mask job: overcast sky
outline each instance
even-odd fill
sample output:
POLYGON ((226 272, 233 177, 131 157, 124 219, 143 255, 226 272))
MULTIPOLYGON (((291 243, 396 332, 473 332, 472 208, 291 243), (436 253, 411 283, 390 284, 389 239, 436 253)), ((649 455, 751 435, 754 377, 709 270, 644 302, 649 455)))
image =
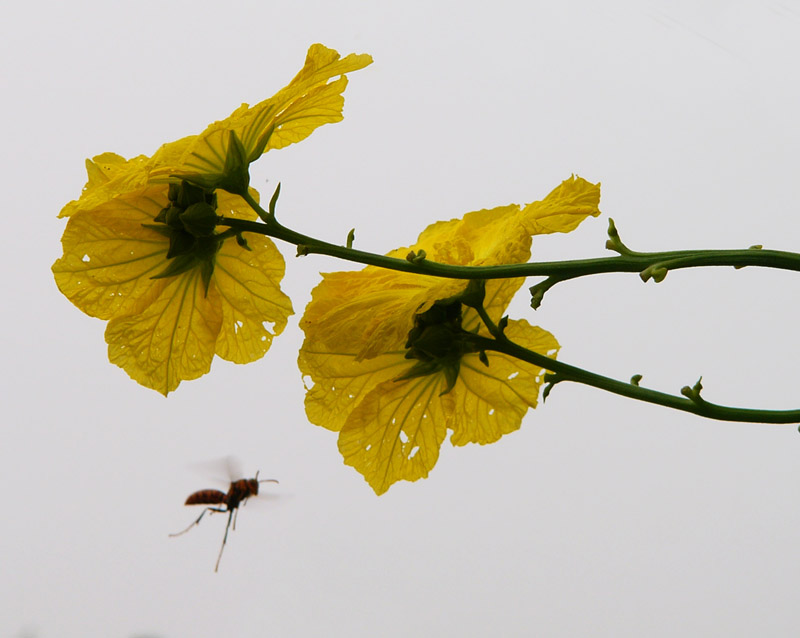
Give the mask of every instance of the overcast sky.
MULTIPOLYGON (((447 442, 429 480, 398 484, 378 499, 358 473, 342 464, 334 434, 306 422, 296 354, 302 338, 296 323, 320 272, 347 267, 325 257, 294 258, 293 246, 280 246, 288 262, 285 286, 298 313, 263 361, 243 367, 216 360, 209 375, 183 384, 169 399, 136 384, 107 360, 103 323, 82 314, 58 292, 50 271, 65 224, 55 215, 85 184, 84 159, 109 150, 130 157, 201 129, 240 105, 270 97, 300 70, 310 43, 374 56, 374 65, 350 75, 343 123, 325 126, 300 144, 269 153, 253 168, 253 185, 268 194, 281 181, 280 216, 291 227, 340 243, 355 226, 358 247, 381 253, 412 242, 427 224, 486 207, 539 200, 571 173, 602 184, 601 217, 587 220, 575 233, 534 239, 536 260, 603 256, 607 218, 614 217, 624 242, 636 250, 764 247, 800 250, 800 149, 798 59, 800 52, 800 3, 787 1, 717 2, 269 2, 73 2, 19 2, 0 25, 6 231, 2 240, 3 411, 0 474, 5 492, 0 557, 0 635, 20 637, 415 636, 789 636, 798 630, 800 435, 795 427, 716 423, 563 383, 514 432, 492 446, 451 447, 447 442), (245 472, 281 480, 243 510, 216 575, 213 569, 226 521, 214 516, 181 538, 168 538, 199 513, 182 505, 190 491, 223 485, 224 473, 197 464, 229 454, 241 457, 245 472)), ((621 379, 640 372, 648 386, 672 392, 702 376, 708 401, 749 407, 798 408, 798 274, 763 270, 706 269, 671 273, 662 284, 643 284, 636 275, 606 275, 559 285, 535 313, 522 292, 511 312, 551 331, 562 344, 561 360, 621 379)))

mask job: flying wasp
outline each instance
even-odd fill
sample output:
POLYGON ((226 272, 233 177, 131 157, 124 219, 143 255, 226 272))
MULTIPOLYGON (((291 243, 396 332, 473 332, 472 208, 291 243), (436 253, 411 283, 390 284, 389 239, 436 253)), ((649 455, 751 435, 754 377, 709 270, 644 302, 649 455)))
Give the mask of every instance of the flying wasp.
POLYGON ((191 523, 188 527, 180 532, 168 535, 172 537, 180 536, 199 524, 203 517, 207 513, 227 512, 229 514, 222 543, 214 571, 217 572, 231 526, 236 530, 236 522, 240 505, 244 505, 249 498, 259 494, 259 484, 268 482, 279 483, 274 479, 265 479, 259 480, 257 471, 254 478, 236 480, 231 482, 227 493, 214 489, 205 489, 190 494, 185 501, 185 505, 208 505, 196 520, 191 523))

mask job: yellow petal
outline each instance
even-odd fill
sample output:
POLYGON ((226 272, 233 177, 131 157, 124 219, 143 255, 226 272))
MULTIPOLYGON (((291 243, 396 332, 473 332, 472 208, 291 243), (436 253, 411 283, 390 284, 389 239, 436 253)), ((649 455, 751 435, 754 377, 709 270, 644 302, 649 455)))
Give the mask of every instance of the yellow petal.
POLYGON ((139 314, 125 316, 110 321, 106 330, 106 341, 109 346, 109 360, 122 368, 136 381, 165 395, 177 388, 181 381, 198 378, 209 371, 222 318, 219 296, 214 287, 209 287, 207 297, 199 268, 166 280, 168 284, 157 299, 139 314))
POLYGON ((319 126, 341 120, 344 99, 341 95, 348 83, 343 74, 360 69, 371 63, 371 56, 351 54, 341 59, 339 53, 316 43, 309 49, 304 67, 290 83, 273 97, 251 107, 245 103, 226 119, 212 124, 195 139, 182 160, 182 172, 209 175, 221 175, 224 170, 231 130, 235 132, 244 147, 248 160, 255 160, 263 141, 270 139, 262 153, 271 148, 280 148, 303 139, 319 126))
POLYGON ((147 188, 139 194, 122 199, 114 199, 92 209, 79 211, 70 218, 62 238, 64 254, 52 267, 56 282, 61 292, 83 311, 92 316, 107 319, 135 312, 148 305, 164 289, 165 281, 150 279, 164 269, 169 242, 166 237, 141 225, 152 222, 154 217, 167 202, 165 186, 147 188))
POLYGON ((519 218, 520 206, 514 204, 467 213, 462 218, 437 222, 427 227, 420 235, 416 243, 411 247, 394 250, 388 255, 403 259, 410 250, 418 252, 423 248, 431 260, 454 265, 493 265, 523 263, 529 259, 531 238, 525 229, 520 227, 519 218))
POLYGON ((307 387, 305 407, 309 421, 334 431, 340 431, 353 409, 380 383, 395 378, 410 367, 411 363, 404 358, 404 351, 389 352, 368 360, 359 361, 354 352, 328 348, 322 341, 307 337, 299 353, 298 364, 307 387))
POLYGON ((442 374, 396 382, 387 381, 377 386, 358 406, 351 414, 339 435, 339 449, 346 463, 360 472, 378 495, 382 494, 395 482, 401 480, 413 481, 426 477, 437 461, 441 444, 445 436, 453 399, 450 393, 439 397, 444 387, 442 374))
MULTIPOLYGON (((467 443, 492 443, 502 436, 519 428, 523 417, 529 408, 536 407, 545 371, 537 367, 501 353, 487 352, 489 367, 480 362, 477 354, 467 355, 462 358, 458 380, 451 393, 455 402, 455 406, 450 426, 453 430, 451 441, 453 445, 463 445, 467 443)), ((559 347, 557 341, 550 333, 523 320, 509 322, 505 333, 513 342, 539 353, 554 357, 559 347)))
POLYGON ((222 322, 217 341, 216 353, 224 359, 238 363, 247 363, 261 358, 270 347, 274 336, 281 333, 286 325, 287 319, 293 312, 290 299, 280 290, 280 282, 284 275, 284 263, 283 258, 271 240, 263 236, 250 233, 246 238, 251 251, 244 249, 231 239, 226 240, 217 255, 211 285, 218 290, 222 306, 222 322), (273 324, 270 328, 265 323, 273 324))
POLYGON ((147 185, 149 157, 142 155, 127 160, 113 153, 105 153, 86 161, 88 180, 79 199, 70 202, 59 212, 59 217, 69 217, 82 210, 90 210, 107 202, 120 195, 144 189, 147 185))
POLYGON ((390 350, 402 348, 413 325, 414 315, 425 310, 437 299, 449 297, 465 288, 466 282, 417 275, 369 267, 359 272, 337 272, 323 275, 323 280, 312 292, 312 298, 300 323, 308 338, 321 341, 331 348, 356 352, 357 359, 369 358, 390 350))
POLYGON ((556 232, 571 232, 588 216, 599 216, 600 183, 593 184, 577 176, 573 176, 563 182, 550 193, 544 200, 532 203, 525 207, 522 212, 523 222, 527 231, 532 234, 544 234, 556 232))

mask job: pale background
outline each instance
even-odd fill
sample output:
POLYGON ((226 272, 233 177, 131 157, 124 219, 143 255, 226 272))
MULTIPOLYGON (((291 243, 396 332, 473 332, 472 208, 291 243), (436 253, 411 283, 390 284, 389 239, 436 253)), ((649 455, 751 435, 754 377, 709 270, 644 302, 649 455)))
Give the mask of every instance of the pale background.
MULTIPOLYGON (((302 143, 267 155, 256 166, 253 183, 264 192, 283 182, 279 213, 288 225, 341 243, 354 225, 358 247, 381 252, 412 242, 426 224, 484 207, 540 199, 572 172, 602 184, 602 218, 588 220, 576 233, 534 240, 536 258, 601 257, 609 215, 634 250, 764 246, 800 250, 799 4, 795 2, 415 2, 88 2, 18 2, 1 24, 4 230, 0 253, 3 338, 0 563, 0 637, 421 636, 794 636, 799 624, 800 435, 795 427, 718 423, 563 383, 519 430, 492 446, 445 447, 429 480, 396 485, 381 499, 339 458, 335 435, 306 422, 295 358, 302 337, 296 324, 319 272, 343 267, 329 258, 287 256, 286 288, 298 313, 263 361, 244 367, 216 361, 209 376, 184 384, 168 399, 137 385, 107 361, 102 322, 85 317, 57 292, 50 271, 65 223, 55 215, 85 184, 84 158, 110 150, 130 157, 201 129, 240 105, 272 95, 299 71, 310 43, 374 55, 375 64, 350 76, 343 123, 323 127, 302 143), (246 472, 281 479, 276 498, 247 504, 216 574, 212 573, 225 521, 215 516, 182 538, 168 539, 198 513, 181 505, 188 492, 218 485, 191 466, 228 453, 242 457, 246 472)), ((775 271, 708 269, 673 273, 660 285, 644 284, 634 275, 608 275, 559 285, 535 314, 522 294, 511 311, 552 331, 563 345, 562 360, 620 378, 644 373, 644 384, 674 393, 703 374, 706 399, 730 405, 799 408, 797 315, 800 274, 775 271)))

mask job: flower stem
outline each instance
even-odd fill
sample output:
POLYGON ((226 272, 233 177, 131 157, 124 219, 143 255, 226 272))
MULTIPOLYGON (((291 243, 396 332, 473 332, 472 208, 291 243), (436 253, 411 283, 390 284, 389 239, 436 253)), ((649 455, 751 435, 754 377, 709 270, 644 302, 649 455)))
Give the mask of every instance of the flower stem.
POLYGON ((612 257, 486 266, 460 266, 435 262, 425 258, 399 259, 331 243, 299 233, 280 224, 271 213, 266 211, 247 193, 242 195, 247 202, 267 222, 258 222, 221 216, 219 223, 239 231, 259 233, 297 245, 299 255, 322 254, 358 263, 400 271, 432 276, 459 279, 491 279, 536 276, 551 278, 536 285, 542 292, 558 282, 590 275, 619 272, 636 272, 645 280, 652 278, 660 281, 667 271, 693 267, 724 266, 737 268, 756 266, 795 271, 800 271, 800 254, 783 251, 754 249, 714 250, 693 250, 640 253, 626 250, 624 254, 612 257))
POLYGON ((503 353, 550 371, 554 374, 553 384, 563 381, 571 381, 587 385, 629 398, 692 413, 707 418, 724 421, 778 424, 800 423, 800 410, 788 410, 782 411, 741 408, 724 406, 708 402, 700 398, 698 392, 696 398, 692 399, 641 387, 633 383, 615 380, 551 358, 527 349, 512 342, 506 338, 494 339, 476 336, 474 345, 488 351, 494 351, 503 353))
MULTIPOLYGON (((608 247, 621 253, 616 257, 490 266, 457 266, 430 261, 423 255, 409 255, 409 259, 398 259, 330 243, 299 233, 280 224, 274 214, 275 196, 267 212, 247 193, 240 193, 261 218, 261 222, 222 217, 218 223, 228 226, 235 232, 253 232, 272 237, 297 245, 299 255, 322 254, 358 263, 423 275, 461 279, 487 279, 542 276, 549 278, 533 287, 532 292, 539 292, 538 300, 555 283, 587 275, 617 272, 638 272, 645 281, 650 278, 660 281, 669 270, 703 266, 727 266, 732 267, 757 266, 796 271, 800 271, 800 254, 751 248, 739 250, 694 250, 645 253, 631 251, 619 241, 612 223, 609 233, 612 239, 608 247)), ((633 399, 655 404, 717 420, 777 424, 800 423, 800 410, 777 411, 729 407, 707 402, 700 397, 700 382, 692 388, 683 388, 681 397, 641 387, 637 383, 620 381, 561 362, 513 343, 504 334, 502 322, 499 327, 492 322, 483 308, 478 306, 478 311, 494 338, 473 336, 476 349, 500 352, 550 371, 549 388, 562 381, 577 382, 633 399)))

